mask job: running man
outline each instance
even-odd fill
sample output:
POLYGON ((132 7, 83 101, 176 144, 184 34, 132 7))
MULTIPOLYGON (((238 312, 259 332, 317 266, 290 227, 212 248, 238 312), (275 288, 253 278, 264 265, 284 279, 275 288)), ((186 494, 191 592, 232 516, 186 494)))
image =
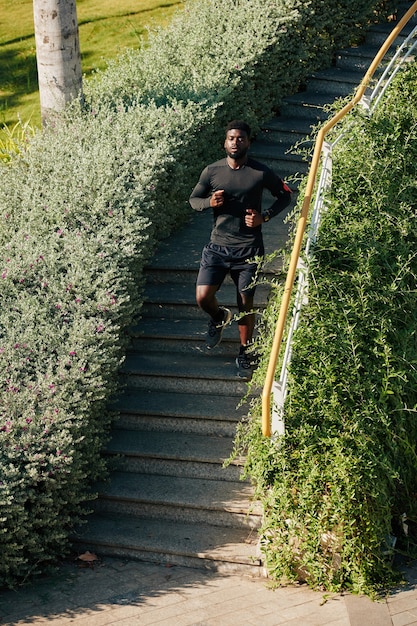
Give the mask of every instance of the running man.
POLYGON ((252 367, 250 355, 247 349, 252 341, 255 323, 254 304, 255 285, 254 280, 258 266, 258 260, 264 256, 262 225, 287 207, 291 199, 291 190, 271 169, 248 156, 252 129, 243 120, 234 120, 227 125, 224 145, 226 157, 206 167, 201 174, 200 178, 191 195, 189 201, 194 210, 212 209, 214 222, 209 243, 203 248, 196 288, 196 300, 198 305, 209 317, 206 341, 208 348, 213 348, 220 343, 225 326, 231 321, 232 315, 231 311, 218 303, 216 294, 228 273, 236 286, 237 304, 240 315, 238 322, 240 347, 236 362, 239 377, 250 378, 252 367), (263 190, 268 189, 276 199, 267 211, 261 212, 263 190))

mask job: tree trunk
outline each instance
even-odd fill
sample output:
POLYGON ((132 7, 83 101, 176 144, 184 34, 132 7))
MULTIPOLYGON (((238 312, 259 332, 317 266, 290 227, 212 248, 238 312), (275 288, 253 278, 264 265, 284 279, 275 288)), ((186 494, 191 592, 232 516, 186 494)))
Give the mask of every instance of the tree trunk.
POLYGON ((37 61, 41 114, 43 124, 51 120, 55 112, 61 111, 70 100, 82 95, 82 78, 77 16, 75 0, 33 0, 33 4, 37 61))

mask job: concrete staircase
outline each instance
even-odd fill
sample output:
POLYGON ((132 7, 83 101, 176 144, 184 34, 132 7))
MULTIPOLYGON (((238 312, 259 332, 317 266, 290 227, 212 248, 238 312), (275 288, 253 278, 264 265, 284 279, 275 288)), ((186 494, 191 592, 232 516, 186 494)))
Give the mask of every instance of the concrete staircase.
MULTIPOLYGON (((239 344, 236 321, 225 329, 222 343, 212 351, 205 349, 206 316, 198 311, 195 302, 195 282, 202 246, 210 234, 211 214, 193 214, 188 225, 162 243, 147 270, 146 298, 140 322, 132 331, 131 346, 121 372, 126 387, 118 403, 121 415, 115 426, 106 453, 111 459, 113 469, 110 483, 101 487, 94 513, 77 539, 77 550, 87 549, 100 554, 124 556, 156 562, 211 568, 222 571, 242 571, 255 576, 264 575, 258 546, 257 529, 261 521, 261 511, 258 503, 252 501, 253 491, 249 483, 241 480, 241 460, 236 460, 226 467, 222 464, 230 457, 237 423, 247 414, 247 405, 238 406, 247 391, 247 383, 237 377, 235 362, 239 344)), ((281 220, 275 220, 268 235, 270 248, 284 243, 287 234, 281 220)), ((236 313, 234 285, 228 280, 220 291, 219 299, 236 313)), ((260 307, 266 304, 269 288, 260 285, 257 300, 260 307)))
MULTIPOLYGON (((257 538, 262 513, 249 483, 241 480, 241 461, 237 460, 226 467, 222 465, 232 451, 236 425, 247 414, 248 406, 239 404, 248 389, 246 383, 237 377, 234 362, 238 348, 238 335, 236 322, 226 329, 222 343, 212 352, 203 347, 207 319, 195 306, 194 287, 201 250, 209 235, 212 216, 207 212, 192 216, 188 225, 162 243, 146 272, 146 295, 141 322, 132 331, 132 343, 121 373, 126 388, 119 401, 120 419, 116 422, 106 453, 112 459, 111 483, 101 486, 94 513, 75 541, 77 551, 88 550, 104 555, 122 556, 156 562, 243 572, 252 575, 265 575, 257 538)), ((278 115, 265 124, 251 149, 253 156, 265 162, 285 178, 304 176, 309 166, 299 155, 287 153, 294 143, 304 139, 314 124, 327 118, 323 106, 351 93, 360 82, 373 57, 393 25, 381 25, 372 28, 363 45, 337 53, 334 67, 312 74, 304 91, 285 99, 278 115)), ((281 218, 275 218, 264 227, 266 252, 281 248, 287 239, 287 228, 281 218)), ((234 287, 229 281, 221 289, 218 299, 236 313, 234 287)), ((257 292, 257 307, 266 305, 269 290, 263 285, 257 292)), ((274 273, 280 263, 277 259, 265 272, 274 273)))

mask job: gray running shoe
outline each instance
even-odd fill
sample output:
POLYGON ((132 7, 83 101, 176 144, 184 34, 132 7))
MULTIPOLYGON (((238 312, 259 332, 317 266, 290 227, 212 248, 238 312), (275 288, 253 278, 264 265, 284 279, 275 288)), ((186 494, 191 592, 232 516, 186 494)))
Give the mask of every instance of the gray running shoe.
POLYGON ((208 323, 208 326, 206 338, 206 344, 209 349, 213 348, 219 344, 221 340, 223 331, 226 325, 231 321, 232 315, 231 311, 224 307, 219 307, 223 312, 223 320, 219 323, 214 322, 211 318, 208 323))
POLYGON ((254 364, 251 359, 251 356, 245 352, 239 354, 236 359, 237 375, 241 378, 246 379, 250 379, 252 375, 254 367, 254 364))

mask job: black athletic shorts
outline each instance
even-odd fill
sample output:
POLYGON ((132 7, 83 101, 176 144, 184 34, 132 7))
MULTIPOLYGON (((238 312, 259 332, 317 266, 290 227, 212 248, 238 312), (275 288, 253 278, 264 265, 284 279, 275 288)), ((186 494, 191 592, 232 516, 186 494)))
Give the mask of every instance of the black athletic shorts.
POLYGON ((220 246, 210 242, 203 249, 197 281, 197 285, 221 285, 226 277, 229 273, 239 292, 244 292, 248 295, 252 295, 255 291, 255 287, 252 283, 258 268, 258 263, 252 261, 256 257, 263 257, 264 253, 264 247, 249 247, 241 248, 220 246))

